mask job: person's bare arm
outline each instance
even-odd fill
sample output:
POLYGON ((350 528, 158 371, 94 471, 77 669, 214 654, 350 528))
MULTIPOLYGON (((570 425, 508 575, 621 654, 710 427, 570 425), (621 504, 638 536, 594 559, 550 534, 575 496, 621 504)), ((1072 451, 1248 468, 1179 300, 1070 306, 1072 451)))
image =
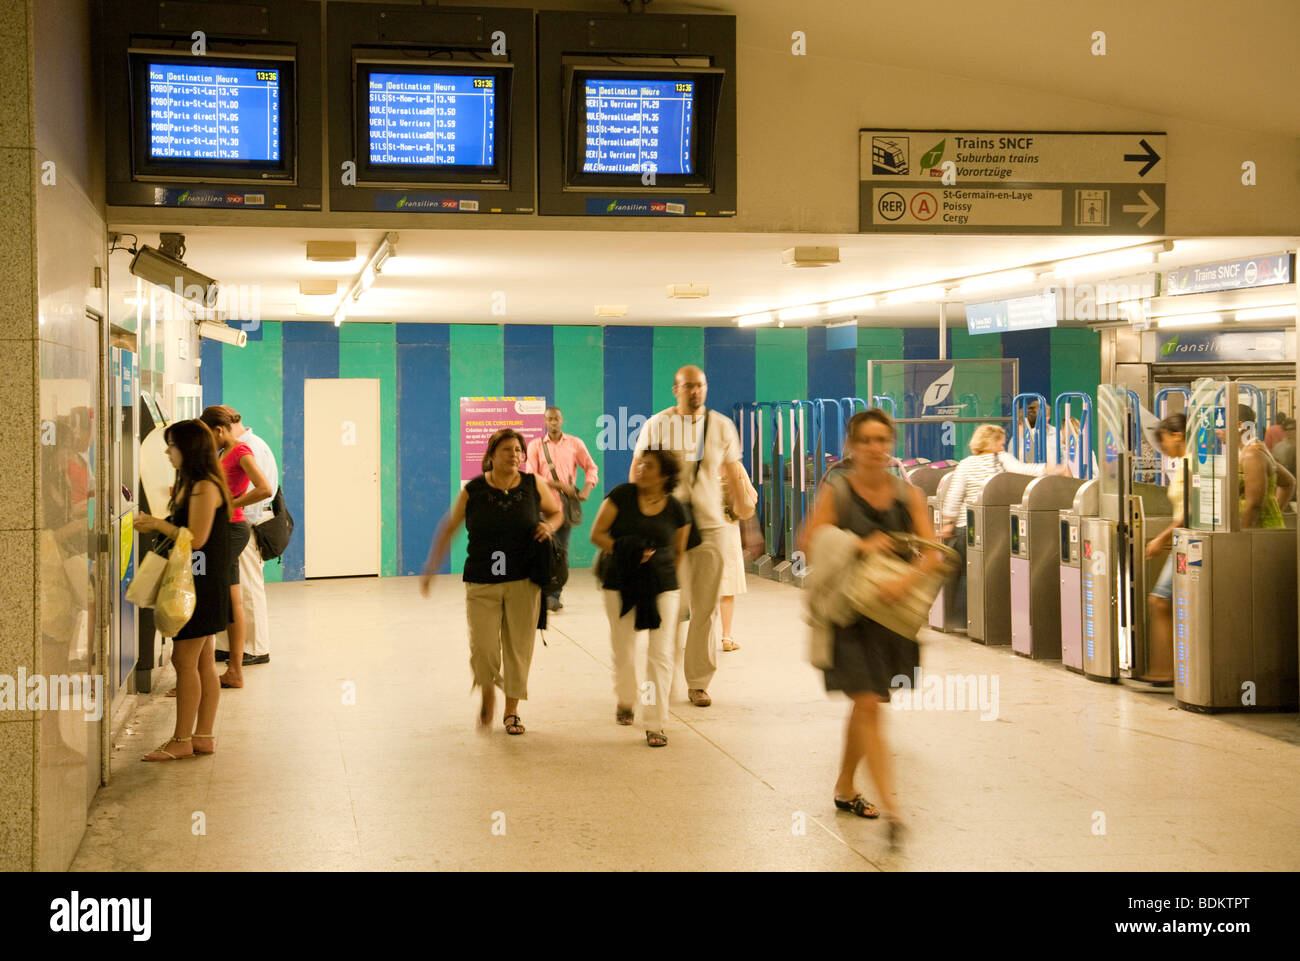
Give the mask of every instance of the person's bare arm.
POLYGON ((468 496, 466 490, 462 489, 452 508, 440 523, 434 538, 419 582, 421 593, 427 596, 432 578, 446 553, 456 530, 464 521, 468 496))
POLYGON ((542 520, 535 535, 535 539, 540 540, 548 539, 564 522, 563 510, 558 496, 552 488, 544 484, 539 484, 538 488, 541 504, 542 520))
POLYGON ((1287 468, 1275 461, 1277 476, 1277 499, 1280 509, 1285 507, 1289 502, 1296 489, 1296 479, 1287 468))
POLYGON ((723 465, 723 474, 726 479, 731 496, 733 513, 740 519, 748 519, 754 515, 756 507, 756 498, 752 495, 753 488, 740 461, 734 461, 723 465))
POLYGON ((608 533, 617 516, 617 508, 607 497, 602 503, 594 520, 590 536, 591 542, 603 551, 612 552, 614 548, 614 538, 608 533))
POLYGON ((1256 451, 1242 452, 1240 459, 1244 482, 1244 494, 1240 522, 1243 528, 1254 527, 1258 521, 1267 487, 1267 468, 1263 458, 1256 451))
MULTIPOLYGON (((204 546, 212 532, 215 514, 222 502, 222 496, 216 485, 209 480, 200 480, 189 494, 188 519, 187 526, 191 534, 191 548, 197 550, 204 546)), ((138 530, 159 532, 174 540, 181 528, 166 520, 144 514, 138 516, 133 526, 138 530)))
POLYGON ((690 525, 688 524, 677 529, 675 536, 675 570, 678 576, 680 584, 681 576, 681 567, 687 552, 687 546, 689 538, 690 525))
POLYGON ((262 471, 251 454, 247 454, 240 459, 239 464, 249 478, 250 486, 243 494, 233 500, 233 507, 239 508, 268 499, 274 495, 269 480, 262 471))

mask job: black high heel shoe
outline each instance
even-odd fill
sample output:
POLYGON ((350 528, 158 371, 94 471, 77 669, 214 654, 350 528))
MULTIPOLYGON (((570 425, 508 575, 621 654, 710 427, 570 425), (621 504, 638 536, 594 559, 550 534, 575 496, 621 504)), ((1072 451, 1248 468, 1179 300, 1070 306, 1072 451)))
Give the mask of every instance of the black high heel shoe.
POLYGON ((896 852, 900 850, 903 842, 907 834, 907 828, 905 824, 894 816, 886 816, 886 820, 888 825, 889 843, 890 852, 896 852))

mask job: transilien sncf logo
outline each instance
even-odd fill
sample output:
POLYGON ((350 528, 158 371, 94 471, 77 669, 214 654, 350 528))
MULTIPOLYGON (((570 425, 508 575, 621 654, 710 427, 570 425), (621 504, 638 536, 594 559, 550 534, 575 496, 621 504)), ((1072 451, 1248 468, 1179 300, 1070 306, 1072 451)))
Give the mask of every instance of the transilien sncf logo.
POLYGON ((925 391, 922 403, 924 409, 937 406, 948 397, 951 392, 955 377, 955 365, 934 381, 925 391))
POLYGON ((1179 335, 1174 335, 1161 349, 1162 355, 1167 356, 1173 353, 1178 349, 1179 339, 1179 335))

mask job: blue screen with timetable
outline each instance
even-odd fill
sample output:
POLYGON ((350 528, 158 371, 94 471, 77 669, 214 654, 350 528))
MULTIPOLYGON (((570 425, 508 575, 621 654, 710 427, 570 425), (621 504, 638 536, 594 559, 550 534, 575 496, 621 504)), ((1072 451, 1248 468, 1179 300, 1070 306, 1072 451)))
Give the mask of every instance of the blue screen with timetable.
POLYGON ((597 174, 639 174, 649 171, 669 175, 693 174, 692 136, 695 84, 694 80, 637 80, 590 77, 583 81, 586 106, 586 126, 582 172, 597 174))
POLYGON ((150 158, 164 160, 279 162, 281 158, 281 68, 275 67, 212 66, 203 64, 149 63, 148 69, 150 158))
POLYGON ((490 167, 496 163, 495 150, 497 81, 496 77, 453 74, 395 73, 369 73, 369 163, 378 164, 490 167))

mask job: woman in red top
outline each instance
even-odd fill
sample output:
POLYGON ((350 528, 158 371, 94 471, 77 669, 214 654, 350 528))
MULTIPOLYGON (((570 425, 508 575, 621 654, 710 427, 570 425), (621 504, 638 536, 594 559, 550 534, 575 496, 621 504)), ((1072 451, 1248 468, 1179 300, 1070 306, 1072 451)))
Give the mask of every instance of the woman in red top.
POLYGON ((202 412, 200 419, 212 430, 221 453, 221 462, 233 500, 234 509, 231 518, 230 572, 232 620, 228 632, 230 650, 227 670, 220 680, 223 688, 239 688, 243 686, 242 670, 245 639, 245 620, 239 584, 239 557, 248 545, 250 538, 250 529, 241 507, 272 497, 273 493, 268 480, 257 465, 251 447, 234 439, 231 428, 233 423, 226 408, 219 406, 209 406, 202 412))

